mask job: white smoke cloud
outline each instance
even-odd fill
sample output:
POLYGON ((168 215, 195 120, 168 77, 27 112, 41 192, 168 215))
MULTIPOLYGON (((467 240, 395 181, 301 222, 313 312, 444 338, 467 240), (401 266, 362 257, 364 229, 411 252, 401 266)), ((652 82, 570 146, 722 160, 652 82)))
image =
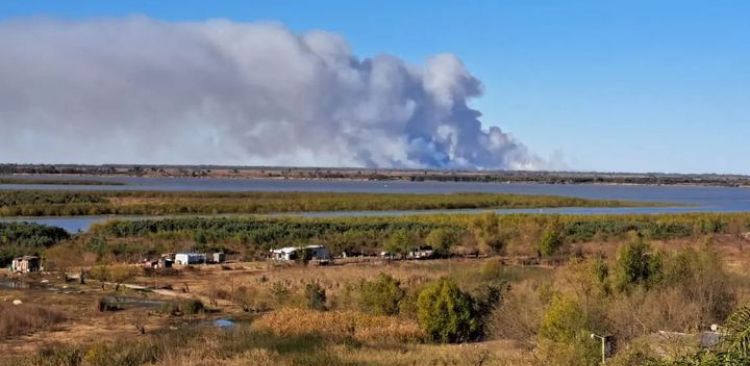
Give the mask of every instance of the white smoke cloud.
POLYGON ((526 147, 498 128, 483 129, 479 113, 466 103, 481 94, 481 83, 469 73, 458 58, 449 54, 436 55, 423 66, 411 65, 393 56, 355 57, 344 39, 334 34, 318 31, 296 35, 280 24, 232 22, 223 20, 175 24, 143 17, 119 19, 76 21, 29 19, 0 22, 0 162, 138 163, 345 166, 424 168, 530 169, 544 167, 544 162, 527 151, 526 147))

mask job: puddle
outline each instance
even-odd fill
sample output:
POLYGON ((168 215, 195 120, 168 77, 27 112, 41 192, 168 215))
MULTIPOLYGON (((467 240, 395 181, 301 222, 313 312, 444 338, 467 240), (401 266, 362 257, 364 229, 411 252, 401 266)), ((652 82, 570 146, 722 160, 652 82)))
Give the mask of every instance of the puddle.
POLYGON ((18 290, 29 289, 33 287, 30 283, 13 279, 0 279, 0 289, 20 289, 18 290))
POLYGON ((232 320, 223 318, 219 319, 217 319, 213 321, 213 325, 218 328, 225 329, 230 329, 236 326, 236 322, 232 320))

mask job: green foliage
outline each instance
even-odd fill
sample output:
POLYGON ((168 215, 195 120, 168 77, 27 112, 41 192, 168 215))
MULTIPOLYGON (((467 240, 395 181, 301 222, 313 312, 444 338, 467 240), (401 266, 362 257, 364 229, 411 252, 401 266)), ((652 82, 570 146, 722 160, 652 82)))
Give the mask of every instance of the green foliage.
POLYGON ((475 300, 469 295, 461 291, 453 280, 442 278, 426 286, 417 299, 417 312, 419 323, 425 331, 430 339, 437 342, 452 343, 478 340, 481 336, 483 331, 480 316, 477 312, 475 300))
POLYGON ((21 222, 17 223, 6 223, 0 222, 0 267, 6 266, 11 262, 13 258, 24 255, 40 255, 44 249, 49 247, 61 241, 69 238, 69 234, 64 230, 60 228, 32 223, 21 222))
POLYGON ((376 279, 372 281, 364 281, 360 284, 359 291, 361 306, 364 311, 377 315, 396 315, 399 313, 400 303, 407 293, 400 287, 400 282, 394 278, 384 273, 380 273, 376 279))
POLYGON ((425 243, 432 247, 438 255, 447 255, 450 251, 451 247, 458 242, 458 233, 454 230, 450 230, 446 228, 441 228, 432 229, 425 239, 425 243))
POLYGON ((685 297, 693 300, 699 307, 700 313, 707 317, 700 323, 707 324, 723 321, 729 314, 730 310, 734 308, 735 292, 731 287, 729 275, 724 270, 725 266, 716 252, 707 246, 697 249, 688 248, 680 250, 664 259, 663 280, 664 285, 678 288, 685 297))
POLYGON ((551 228, 547 228, 543 233, 539 245, 539 250, 542 255, 549 256, 553 255, 562 245, 563 241, 560 235, 556 230, 551 228))
POLYGON ((388 251, 390 253, 401 254, 405 254, 408 252, 411 242, 408 232, 404 230, 399 230, 391 234, 384 246, 384 250, 388 251))
POLYGON ((659 282, 662 278, 662 257, 658 254, 651 251, 649 244, 641 238, 637 238, 624 245, 618 250, 617 259, 617 275, 616 284, 619 290, 626 290, 631 287, 637 285, 643 285, 647 288, 659 282))
MULTIPOLYGON (((93 246, 89 250, 101 256, 103 250, 114 260, 133 260, 149 253, 195 249, 189 246, 196 241, 205 242, 205 250, 215 249, 244 254, 249 257, 265 255, 270 248, 314 242, 323 243, 335 254, 345 250, 351 253, 373 254, 385 249, 403 253, 410 246, 426 241, 446 247, 450 244, 471 248, 478 246, 485 253, 502 252, 512 247, 518 254, 535 254, 540 247, 542 233, 549 228, 545 243, 551 244, 584 242, 594 240, 626 240, 631 233, 637 233, 645 239, 669 239, 689 237, 703 237, 694 223, 702 220, 731 222, 734 231, 750 222, 750 214, 706 214, 601 216, 591 215, 496 215, 492 213, 479 215, 445 215, 423 216, 334 218, 254 217, 185 217, 111 222, 93 227, 90 235, 101 237, 107 245, 93 246)), ((544 245, 551 249, 558 245, 544 245)))
POLYGON ((449 209, 507 208, 565 207, 604 207, 641 206, 646 204, 614 201, 599 201, 568 197, 475 193, 437 194, 389 194, 355 193, 289 192, 172 192, 116 191, 77 192, 71 191, 24 191, 0 191, 0 216, 43 216, 120 214, 125 215, 209 214, 226 213, 245 213, 249 214, 264 213, 315 211, 345 211, 449 209))
POLYGON ((542 319, 539 330, 539 335, 550 349, 545 357, 554 364, 568 364, 571 359, 576 361, 578 365, 596 365, 600 357, 600 344, 590 338, 590 334, 596 330, 592 321, 578 302, 573 298, 557 295, 552 300, 542 319), (557 357, 565 358, 565 362, 561 362, 557 357))
POLYGON ((498 216, 492 213, 487 213, 475 216, 470 223, 470 228, 474 235, 480 248, 480 250, 486 253, 497 253, 501 252, 505 244, 504 238, 500 237, 500 220, 498 216))

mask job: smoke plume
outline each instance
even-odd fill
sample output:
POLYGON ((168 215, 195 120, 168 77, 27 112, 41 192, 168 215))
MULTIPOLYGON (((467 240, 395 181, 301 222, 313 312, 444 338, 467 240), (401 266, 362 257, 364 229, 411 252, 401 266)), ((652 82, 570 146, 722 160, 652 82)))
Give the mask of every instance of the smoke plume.
POLYGON ((387 54, 364 59, 353 55, 346 41, 337 35, 317 30, 297 35, 281 25, 269 23, 240 23, 223 20, 183 23, 164 22, 144 17, 117 19, 66 21, 50 19, 26 19, 0 22, 0 162, 151 163, 382 167, 402 168, 535 169, 545 164, 498 127, 483 128, 479 112, 469 107, 468 101, 481 93, 481 83, 469 73, 458 58, 450 54, 435 55, 423 65, 412 65, 387 54))

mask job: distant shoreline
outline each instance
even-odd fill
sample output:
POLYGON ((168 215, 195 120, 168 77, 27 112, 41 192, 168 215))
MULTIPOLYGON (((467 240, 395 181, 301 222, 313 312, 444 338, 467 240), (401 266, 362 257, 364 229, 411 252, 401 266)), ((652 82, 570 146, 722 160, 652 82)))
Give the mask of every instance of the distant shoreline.
POLYGON ((705 174, 639 173, 517 171, 469 171, 390 169, 340 168, 272 167, 194 166, 160 165, 70 165, 64 164, 46 165, 24 164, 0 164, 0 184, 49 184, 122 185, 122 182, 100 181, 95 178, 109 179, 127 177, 169 178, 244 179, 310 180, 327 181, 440 182, 554 184, 567 185, 572 184, 672 186, 750 187, 750 176, 742 175, 705 174), (74 181, 74 178, 89 177, 74 181), (18 181, 6 183, 10 180, 18 181))

